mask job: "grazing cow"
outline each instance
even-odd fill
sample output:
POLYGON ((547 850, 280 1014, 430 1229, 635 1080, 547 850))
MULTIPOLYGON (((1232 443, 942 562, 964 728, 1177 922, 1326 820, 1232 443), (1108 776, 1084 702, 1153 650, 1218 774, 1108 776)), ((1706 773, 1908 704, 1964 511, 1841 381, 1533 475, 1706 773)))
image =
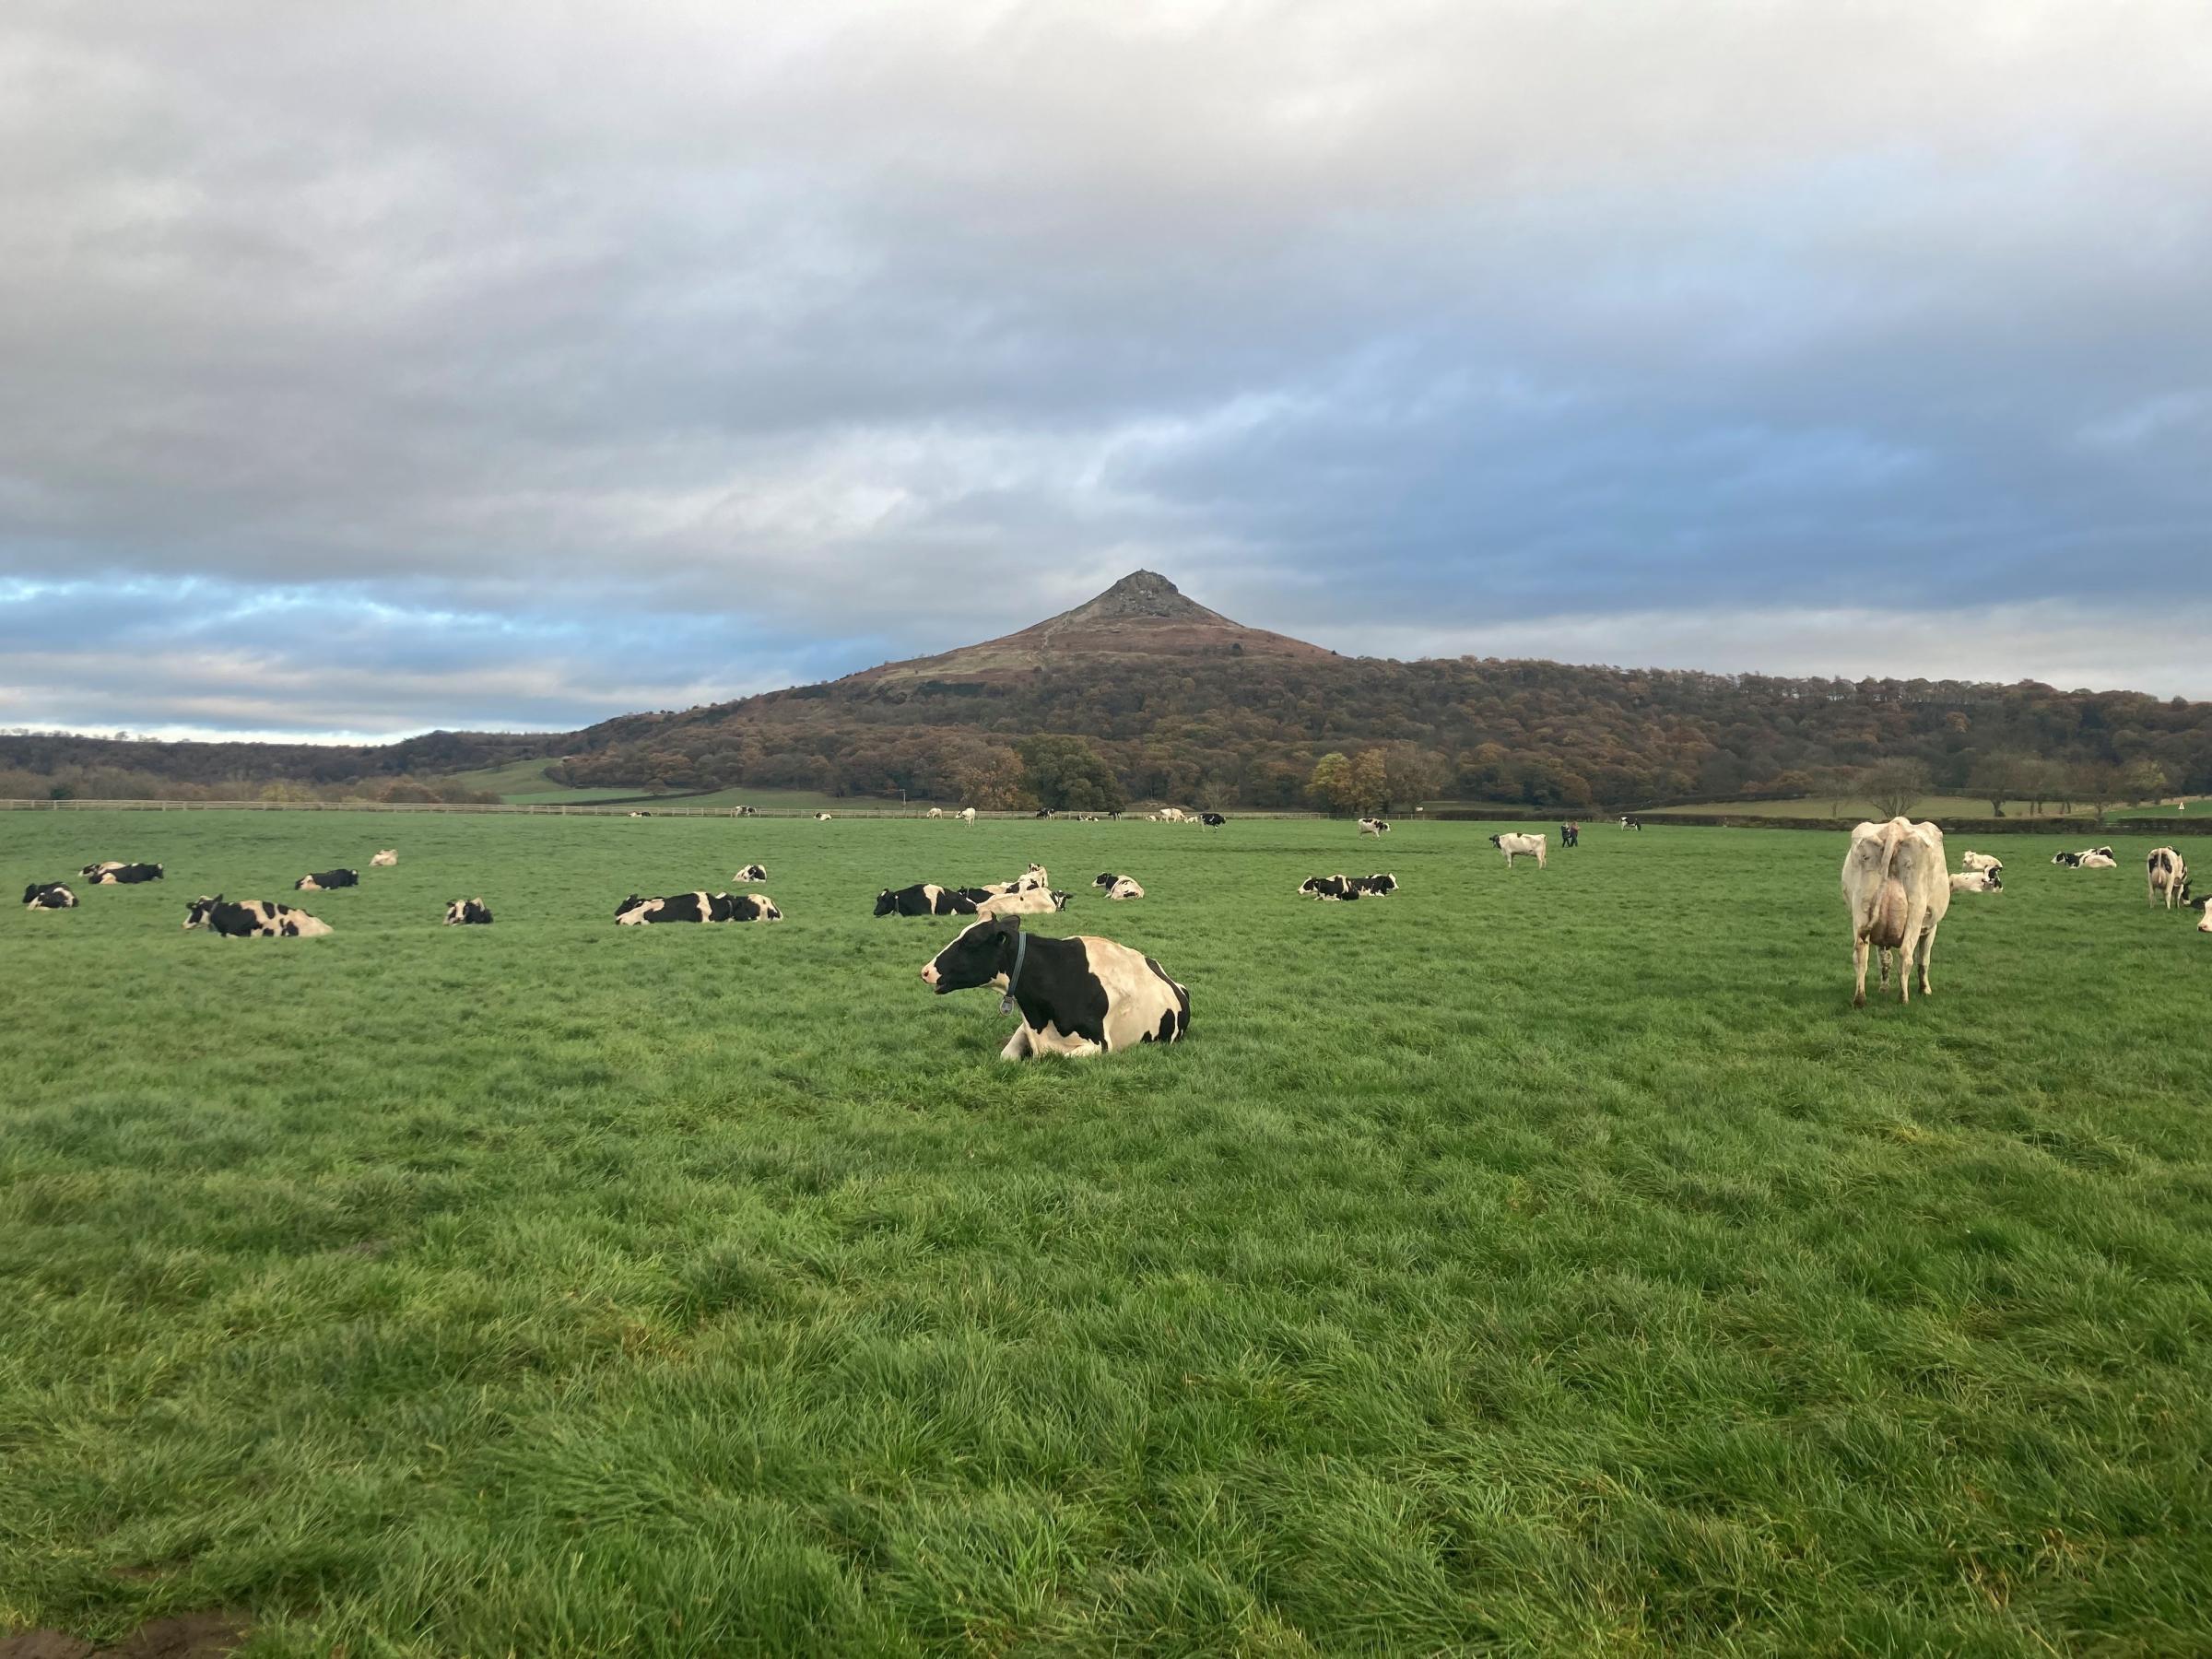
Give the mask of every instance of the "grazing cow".
POLYGON ((80 869, 80 877, 87 878, 95 878, 107 872, 125 867, 123 861, 107 861, 88 865, 80 869))
POLYGON ((1119 901, 1143 899, 1146 895, 1141 886, 1131 877, 1119 877, 1106 891, 1105 896, 1108 900, 1119 901))
POLYGON ((1052 809, 1041 807, 1032 814, 1033 818, 1044 819, 1051 818, 1053 815, 1052 809))
POLYGON ((741 883, 755 883, 766 880, 769 877, 764 865, 754 862, 740 869, 733 875, 732 880, 741 883))
POLYGON ((102 865, 91 878, 92 885, 127 885, 164 879, 164 866, 159 864, 111 864, 102 865))
POLYGON ((1063 911, 1072 895, 1064 891, 1050 891, 1040 888, 1000 894, 985 900, 976 905, 976 914, 986 918, 1048 913, 1063 911))
POLYGON ((189 908, 184 929, 206 928, 226 937, 305 937, 325 935, 334 932, 328 924, 300 909, 271 901, 253 900, 231 902, 219 895, 197 899, 189 908))
POLYGON ((2165 908, 2171 909, 2187 903, 2190 885, 2186 865, 2178 851, 2169 845, 2153 849, 2147 858, 2147 898, 2153 904, 2163 902, 2165 908))
POLYGON ((348 869, 340 869, 307 875, 294 883, 295 890, 327 890, 359 886, 358 872, 348 869))
POLYGON ((370 862, 371 867, 387 867, 396 865, 397 856, 395 849, 378 850, 370 862))
POLYGON ((977 813, 975 807, 970 806, 963 809, 959 815, 965 824, 971 827, 976 820, 977 813))
POLYGON ((927 810, 925 817, 931 819, 936 819, 941 818, 945 816, 942 808, 932 807, 927 810))
POLYGON ((1155 816, 1158 821, 1170 822, 1185 822, 1185 815, 1181 809, 1171 807, 1161 807, 1155 816))
POLYGON ((60 910, 76 907, 78 901, 73 891, 62 883, 34 882, 25 889, 23 900, 26 909, 60 910))
POLYGON ((1853 1007, 1865 1006, 1865 982, 1869 948, 1880 950, 1881 985, 1886 989, 1891 950, 1898 950, 1900 1000, 1909 1003, 1916 961, 1922 994, 1933 994, 1927 971, 1936 933, 1947 909, 1951 893, 1940 830, 1932 823, 1914 824, 1900 817, 1881 824, 1865 822, 1854 828, 1841 874, 1841 886, 1852 918, 1855 978, 1853 1007))
POLYGON ((883 889, 878 895, 873 913, 878 917, 886 915, 912 916, 920 915, 974 914, 978 909, 977 901, 959 893, 933 884, 917 884, 900 890, 883 889))
POLYGON ((741 805, 732 808, 732 817, 740 818, 756 816, 756 808, 748 805, 741 805))
POLYGON ((1546 867, 1547 838, 1541 834, 1506 833, 1489 836, 1489 842, 1502 852, 1510 870, 1517 856, 1533 855, 1540 868, 1546 867))
POLYGON ((660 923, 741 923, 782 920, 782 912, 765 895, 735 895, 696 891, 643 900, 632 895, 617 915, 617 924, 629 925, 660 923))
POLYGON ((2004 890, 2000 873, 1994 870, 1971 870, 1949 875, 1948 879, 1949 890, 1954 893, 1966 892, 1985 893, 2004 890))
POLYGON ((921 971, 921 979, 937 994, 987 986, 1004 989, 1004 1009, 1019 1012, 1022 1022, 999 1053, 1007 1061, 1051 1055, 1076 1057, 1119 1051, 1147 1042, 1175 1042, 1188 1030, 1190 999, 1187 989, 1172 981, 1152 958, 1111 941, 1091 935, 1053 938, 1026 935, 1013 918, 993 918, 969 926, 921 971))
POLYGON ((2212 897, 2199 902, 2201 913, 2197 932, 2212 934, 2212 897))
POLYGON ((492 913, 480 898, 453 900, 445 910, 444 925, 473 924, 491 924, 494 919, 492 913))
POLYGON ((2001 861, 1992 855, 1981 853, 1969 850, 1961 855, 1961 868, 1968 872, 1986 870, 2001 871, 2004 866, 2001 861))
POLYGON ((1362 818, 1358 820, 1359 832, 1366 835, 1381 836, 1389 832, 1392 828, 1388 821, 1376 818, 1362 818))
POLYGON ((1215 812, 1204 812, 1199 815, 1199 822, 1204 828, 1222 828, 1227 822, 1225 816, 1215 812))

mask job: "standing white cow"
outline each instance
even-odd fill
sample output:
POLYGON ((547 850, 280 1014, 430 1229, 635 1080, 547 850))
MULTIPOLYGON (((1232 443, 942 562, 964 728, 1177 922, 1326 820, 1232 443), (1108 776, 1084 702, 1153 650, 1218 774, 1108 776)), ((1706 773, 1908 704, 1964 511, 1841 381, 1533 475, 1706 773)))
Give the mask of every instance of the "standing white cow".
POLYGON ((1508 833, 1489 836, 1490 844, 1501 850, 1510 869, 1518 855, 1534 855, 1539 868, 1547 867, 1547 835, 1541 834, 1508 833))
POLYGON ((2189 878, 2186 865, 2177 851, 2170 845, 2153 849, 2147 858, 2147 896, 2152 904, 2162 902, 2169 909, 2187 904, 2189 900, 2189 878))
POLYGON ((1842 890, 1852 916, 1855 980, 1853 1007, 1864 1007, 1868 949, 1881 951, 1881 986, 1886 989, 1891 950, 1898 951, 1900 1000, 1909 1003, 1916 964, 1923 995, 1933 994, 1927 969, 1939 924, 1947 912, 1951 891, 1941 830, 1932 823, 1914 824, 1900 817, 1881 824, 1865 822, 1854 828, 1841 874, 1842 890))
POLYGON ((977 811, 972 806, 963 809, 959 816, 966 826, 972 827, 977 818, 977 811))
POLYGON ((943 809, 938 807, 931 807, 927 811, 925 816, 931 819, 938 819, 944 817, 943 809))

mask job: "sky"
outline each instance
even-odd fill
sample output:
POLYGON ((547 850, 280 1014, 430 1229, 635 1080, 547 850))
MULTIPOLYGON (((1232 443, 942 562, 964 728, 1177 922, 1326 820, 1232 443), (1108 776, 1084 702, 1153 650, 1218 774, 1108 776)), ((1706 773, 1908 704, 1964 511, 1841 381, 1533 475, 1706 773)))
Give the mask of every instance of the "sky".
POLYGON ((896 4, 545 6, 12 0, 0 13, 0 725, 351 739, 443 728, 556 729, 803 682, 1011 631, 1147 567, 1216 610, 1351 653, 1500 655, 1736 671, 2021 679, 2212 699, 2212 8, 2199 0, 1744 0, 896 4))

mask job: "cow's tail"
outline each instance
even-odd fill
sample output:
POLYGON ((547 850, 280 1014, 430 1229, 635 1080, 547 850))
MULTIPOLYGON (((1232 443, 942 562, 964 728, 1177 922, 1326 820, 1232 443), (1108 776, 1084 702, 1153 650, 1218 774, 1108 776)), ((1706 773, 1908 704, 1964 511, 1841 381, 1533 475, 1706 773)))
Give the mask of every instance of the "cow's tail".
POLYGON ((1880 879, 1859 920, 1859 933, 1873 946, 1886 949, 1900 948, 1904 941, 1909 905, 1898 862, 1905 839, 1904 833, 1892 830, 1885 835, 1880 879))

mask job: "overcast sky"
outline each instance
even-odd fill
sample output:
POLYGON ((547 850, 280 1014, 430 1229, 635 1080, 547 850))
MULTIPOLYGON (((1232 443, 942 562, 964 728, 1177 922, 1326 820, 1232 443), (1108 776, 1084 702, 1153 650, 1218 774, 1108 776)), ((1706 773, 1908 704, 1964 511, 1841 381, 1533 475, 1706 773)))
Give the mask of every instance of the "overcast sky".
POLYGON ((1011 630, 1147 566, 1218 610, 1351 653, 1526 654, 1630 665, 2018 678, 2212 697, 2212 5, 2072 0, 1050 4, 284 5, 13 1, 0 10, 0 724, 312 735, 570 725, 786 685, 1011 630))

